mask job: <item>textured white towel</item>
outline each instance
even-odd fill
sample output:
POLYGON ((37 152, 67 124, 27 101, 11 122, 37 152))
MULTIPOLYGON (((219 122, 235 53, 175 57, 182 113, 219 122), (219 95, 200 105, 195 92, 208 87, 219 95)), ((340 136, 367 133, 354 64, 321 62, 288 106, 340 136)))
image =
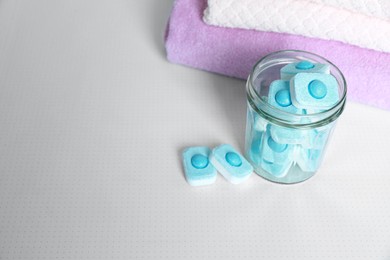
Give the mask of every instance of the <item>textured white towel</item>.
POLYGON ((204 21, 211 25, 235 28, 252 29, 300 35, 329 40, 336 40, 366 48, 387 52, 390 52, 390 11, 388 8, 390 4, 390 0, 271 0, 208 0, 208 6, 204 13, 204 21))
POLYGON ((313 2, 320 4, 332 6, 336 8, 343 8, 353 12, 361 13, 366 15, 384 19, 390 19, 390 0, 309 0, 313 2))

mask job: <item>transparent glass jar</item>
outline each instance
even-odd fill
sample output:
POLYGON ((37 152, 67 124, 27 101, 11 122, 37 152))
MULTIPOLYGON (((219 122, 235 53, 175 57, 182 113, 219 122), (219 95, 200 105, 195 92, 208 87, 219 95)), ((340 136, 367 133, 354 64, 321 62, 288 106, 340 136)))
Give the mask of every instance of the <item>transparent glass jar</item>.
POLYGON ((337 67, 329 61, 315 54, 307 52, 294 50, 286 50, 272 53, 262 58, 254 67, 247 81, 247 99, 248 103, 245 150, 246 156, 254 167, 256 173, 268 180, 275 182, 288 184, 301 182, 313 176, 320 166, 328 143, 338 118, 342 114, 346 100, 347 86, 343 75, 337 67), (268 100, 270 85, 273 81, 281 79, 280 69, 288 64, 303 61, 314 64, 326 64, 330 74, 336 79, 338 87, 338 101, 331 107, 321 111, 302 110, 302 113, 294 113, 285 111, 269 104, 268 100))

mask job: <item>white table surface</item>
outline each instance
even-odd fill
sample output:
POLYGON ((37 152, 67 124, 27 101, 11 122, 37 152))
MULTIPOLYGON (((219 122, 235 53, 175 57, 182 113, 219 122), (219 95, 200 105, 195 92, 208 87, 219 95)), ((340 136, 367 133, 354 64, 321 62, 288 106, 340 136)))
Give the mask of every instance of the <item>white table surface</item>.
POLYGON ((289 259, 390 259, 390 112, 384 111, 350 102, 339 121, 323 165, 315 177, 299 185, 276 185, 255 175, 242 185, 234 186, 219 176, 213 187, 191 188, 184 179, 180 154, 184 147, 195 145, 213 146, 228 142, 243 151, 246 107, 244 81, 229 78, 168 63, 166 59, 162 41, 163 32, 173 0, 100 0, 68 1, 38 0, 34 1, 1 0, 0 8, 0 259, 289 259))

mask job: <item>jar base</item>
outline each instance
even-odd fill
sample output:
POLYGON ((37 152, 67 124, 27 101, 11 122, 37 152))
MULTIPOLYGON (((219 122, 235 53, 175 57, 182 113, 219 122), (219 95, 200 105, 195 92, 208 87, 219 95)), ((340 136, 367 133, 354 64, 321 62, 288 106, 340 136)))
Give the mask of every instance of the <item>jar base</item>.
POLYGON ((305 172, 300 169, 298 165, 294 164, 290 169, 287 175, 282 177, 276 177, 266 171, 260 167, 254 167, 254 171, 256 174, 269 181, 281 184, 295 184, 303 182, 309 179, 313 176, 314 176, 316 172, 305 172))

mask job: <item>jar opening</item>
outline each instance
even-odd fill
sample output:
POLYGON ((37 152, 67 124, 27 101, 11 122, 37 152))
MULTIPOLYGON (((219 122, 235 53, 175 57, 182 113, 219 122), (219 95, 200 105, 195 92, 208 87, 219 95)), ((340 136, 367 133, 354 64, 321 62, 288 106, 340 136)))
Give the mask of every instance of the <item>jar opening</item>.
POLYGON ((345 79, 343 75, 336 65, 324 58, 315 54, 309 52, 297 50, 284 50, 269 54, 258 61, 254 66, 251 73, 248 78, 247 85, 247 96, 248 102, 252 109, 271 122, 280 125, 295 128, 308 128, 326 125, 336 120, 343 111, 346 102, 347 86, 345 79), (295 114, 276 108, 267 102, 268 90, 271 81, 276 80, 280 78, 280 68, 291 62, 307 61, 314 63, 327 64, 330 68, 330 74, 336 79, 338 84, 339 98, 338 102, 328 109, 318 112, 314 112, 302 114, 295 114))

